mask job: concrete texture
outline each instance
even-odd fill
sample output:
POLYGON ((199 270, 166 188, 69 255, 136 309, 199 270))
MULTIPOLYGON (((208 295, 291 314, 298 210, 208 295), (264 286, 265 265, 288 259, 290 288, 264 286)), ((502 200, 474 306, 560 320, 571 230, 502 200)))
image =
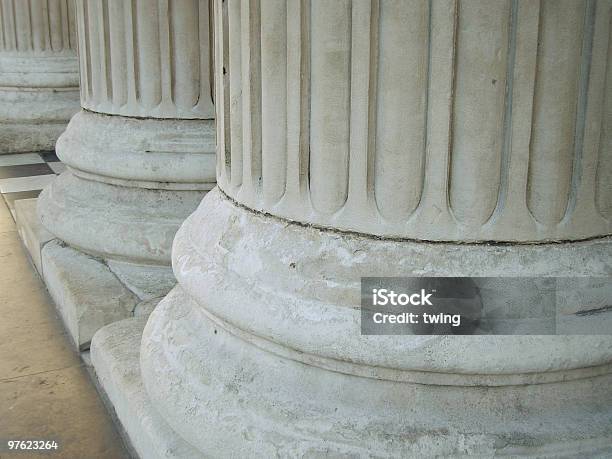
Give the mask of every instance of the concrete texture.
POLYGON ((15 201, 15 216, 17 228, 21 239, 29 254, 40 276, 43 277, 42 262, 41 251, 45 244, 55 237, 45 229, 40 222, 36 209, 37 198, 32 199, 24 199, 15 201))
POLYGON ((122 284, 104 263, 56 241, 51 241, 42 250, 42 262, 45 282, 66 327, 78 350, 87 349, 95 332, 106 324, 132 316, 139 299, 122 284))
MULTIPOLYGON (((69 338, 64 332, 44 287, 28 260, 19 241, 19 237, 9 212, 4 203, 0 203, 0 311, 2 318, 0 325, 0 439, 4 442, 9 439, 55 439, 61 448, 43 455, 50 458, 65 458, 128 459, 122 443, 78 356, 71 347, 69 338)), ((28 452, 8 453, 4 444, 0 448, 1 458, 18 458, 35 457, 28 452)))
POLYGON ((139 353, 141 336, 148 317, 141 316, 117 322, 100 329, 95 335, 91 345, 91 358, 99 384, 112 404, 119 420, 130 439, 132 445, 142 459, 180 459, 203 458, 202 454, 174 432, 157 412, 149 400, 144 388, 140 374, 139 353))

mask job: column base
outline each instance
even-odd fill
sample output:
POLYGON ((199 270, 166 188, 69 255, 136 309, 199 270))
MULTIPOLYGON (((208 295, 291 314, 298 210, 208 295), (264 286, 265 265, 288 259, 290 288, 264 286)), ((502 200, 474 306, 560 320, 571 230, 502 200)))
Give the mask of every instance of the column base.
POLYGON ((162 190, 118 185, 82 178, 67 170, 57 177, 52 184, 44 189, 38 199, 38 212, 44 227, 70 245, 94 256, 145 265, 170 265, 170 252, 174 235, 182 222, 195 208, 204 195, 205 191, 187 190, 162 190))
POLYGON ((67 90, 55 90, 51 89, 37 90, 14 90, 0 89, 0 154, 8 154, 54 150, 57 139, 64 131, 71 117, 80 109, 78 88, 67 90))
POLYGON ((159 300, 177 283, 169 266, 154 266, 136 265, 93 257, 74 248, 55 238, 43 228, 36 213, 36 199, 16 201, 16 215, 19 233, 35 267, 44 281, 67 331, 76 348, 81 351, 88 349, 92 338, 96 331, 106 325, 135 315, 148 316, 159 300))
POLYGON ((313 456, 352 457, 454 457, 468 455, 483 457, 514 455, 532 457, 591 457, 612 454, 612 376, 608 374, 565 382, 491 387, 481 386, 443 386, 383 380, 346 374, 295 361, 267 349, 263 341, 242 336, 211 317, 178 286, 155 308, 144 332, 141 351, 141 368, 147 390, 155 407, 169 424, 207 457, 309 457, 313 456))
MULTIPOLYGON (((360 276, 605 276, 609 269, 612 241, 608 238, 578 243, 529 245, 441 244, 380 239, 297 224, 243 208, 215 188, 183 224, 173 243, 173 267, 179 283, 152 313, 143 334, 140 361, 144 385, 157 412, 179 434, 206 456, 262 457, 363 456, 388 457, 521 455, 525 456, 580 457, 612 454, 612 336, 368 336, 360 334, 360 276)), ((529 302, 507 307, 529 307, 529 302)))
POLYGON ((170 265, 172 241, 177 230, 186 217, 194 211, 203 197, 214 185, 214 122, 210 120, 172 120, 140 119, 98 114, 83 110, 73 117, 57 144, 57 155, 69 168, 40 194, 38 210, 43 225, 56 236, 76 248, 97 257, 140 265, 170 265))

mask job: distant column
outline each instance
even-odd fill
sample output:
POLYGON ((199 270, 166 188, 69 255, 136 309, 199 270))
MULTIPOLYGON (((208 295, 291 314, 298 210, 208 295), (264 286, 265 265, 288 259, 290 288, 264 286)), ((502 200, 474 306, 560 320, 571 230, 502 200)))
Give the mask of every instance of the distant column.
POLYGON ((78 94, 79 78, 76 51, 75 27, 73 4, 71 0, 0 0, 0 154, 53 150, 57 139, 64 130, 70 118, 79 109, 78 94))
POLYGON ((57 144, 57 155, 69 167, 39 196, 38 211, 43 225, 53 234, 74 248, 102 259, 121 280, 146 292, 148 297, 164 295, 175 282, 170 266, 170 252, 175 233, 186 217, 194 211, 206 192, 215 186, 215 132, 211 77, 211 50, 208 0, 181 1, 173 0, 105 1, 77 0, 75 4, 79 43, 79 63, 81 75, 81 111, 75 115, 57 144))

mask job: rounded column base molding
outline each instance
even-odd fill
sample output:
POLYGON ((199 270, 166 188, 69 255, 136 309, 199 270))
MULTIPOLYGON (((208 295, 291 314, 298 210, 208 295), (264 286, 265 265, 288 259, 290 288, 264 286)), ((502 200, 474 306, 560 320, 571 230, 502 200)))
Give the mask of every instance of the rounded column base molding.
POLYGON ((56 141, 65 129, 70 119, 79 109, 79 93, 78 88, 55 89, 41 88, 36 89, 12 88, 0 88, 0 154, 43 151, 54 150, 56 141))
POLYGON ((0 154, 54 150, 57 139, 65 129, 71 117, 80 109, 79 92, 79 77, 77 57, 74 50, 68 49, 62 51, 30 52, 4 51, 0 53, 0 154))
POLYGON ((505 275, 524 276, 605 275, 610 269, 611 239, 569 244, 503 245, 430 244, 380 239, 305 226, 258 213, 235 204, 217 188, 207 194, 199 208, 181 227, 174 242, 173 265, 179 285, 158 305, 147 324, 141 346, 141 370, 145 386, 154 405, 173 429, 207 455, 305 456, 318 454, 392 456, 482 454, 588 454, 610 446, 612 413, 612 336, 362 336, 359 327, 359 279, 363 276, 454 276, 505 275))
MULTIPOLYGON (((447 276, 460 277, 607 276, 611 269, 612 239, 608 238, 579 243, 519 245, 451 244, 388 240, 301 225, 256 212, 236 204, 215 187, 181 227, 174 241, 173 265, 176 278, 186 293, 211 314, 235 328, 296 351, 315 360, 328 359, 334 364, 368 366, 367 373, 380 377, 446 385, 450 384, 497 385, 542 382, 541 377, 567 379, 564 371, 612 363, 612 337, 606 336, 363 336, 360 332, 361 277, 447 276), (426 380, 418 379, 414 371, 425 372, 426 380), (439 374, 432 381, 431 371, 439 374)), ((354 372, 345 366, 340 371, 354 372)))
POLYGON ((205 193, 214 186, 214 120, 144 119, 112 116, 81 110, 72 119, 57 143, 57 154, 68 166, 68 170, 59 177, 39 196, 38 211, 43 225, 52 233, 65 242, 85 252, 108 259, 129 261, 135 263, 169 265, 173 237, 184 219, 195 210, 205 193))
POLYGON ((170 255, 173 238, 181 223, 198 205, 205 193, 197 190, 191 191, 156 190, 134 187, 119 186, 80 178, 68 170, 61 175, 40 194, 38 202, 38 213, 44 227, 56 236, 70 245, 89 254, 109 259, 121 260, 144 264, 170 264, 170 255))
POLYGON ((75 173, 91 179, 147 188, 195 190, 209 190, 215 185, 215 133, 214 120, 157 119, 125 117, 117 115, 108 115, 82 110, 71 119, 65 132, 58 141, 57 152, 59 158, 74 169, 75 173))
POLYGON ((584 457, 610 450, 612 411, 611 373, 556 383, 501 386, 442 386, 361 377, 296 361, 269 350, 227 328, 202 308, 178 286, 154 310, 147 324, 141 346, 141 372, 147 392, 156 409, 173 429, 206 456, 261 457, 416 457, 438 457, 511 455, 543 457, 584 457))

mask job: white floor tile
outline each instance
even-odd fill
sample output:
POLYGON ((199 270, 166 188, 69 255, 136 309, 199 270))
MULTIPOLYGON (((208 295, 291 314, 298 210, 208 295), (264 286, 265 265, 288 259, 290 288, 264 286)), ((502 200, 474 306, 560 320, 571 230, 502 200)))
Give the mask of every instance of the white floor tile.
POLYGON ((0 166, 7 166, 18 165, 33 164, 44 163, 45 161, 36 153, 21 153, 23 154, 18 154, 0 155, 0 166))
POLYGON ((53 174, 49 175, 43 175, 27 177, 9 178, 0 180, 0 192, 5 193, 24 191, 42 189, 54 179, 55 179, 56 175, 53 174))

